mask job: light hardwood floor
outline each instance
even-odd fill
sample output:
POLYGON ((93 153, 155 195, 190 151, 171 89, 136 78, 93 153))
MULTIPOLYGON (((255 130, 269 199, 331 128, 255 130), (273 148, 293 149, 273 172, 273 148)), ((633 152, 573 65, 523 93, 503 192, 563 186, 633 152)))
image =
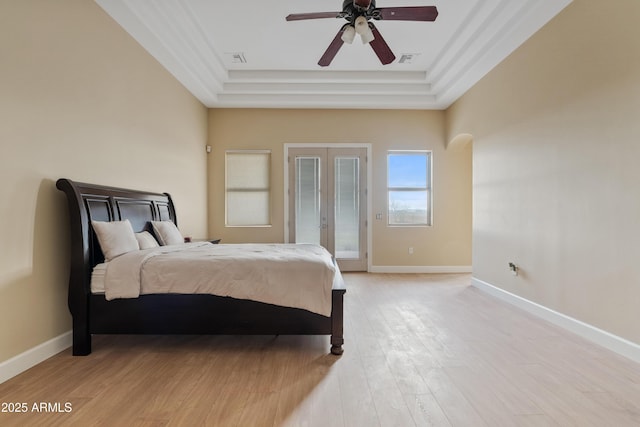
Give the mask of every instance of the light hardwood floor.
POLYGON ((594 345, 470 287, 469 275, 402 275, 353 273, 345 275, 348 290, 345 299, 345 353, 340 357, 329 355, 328 337, 257 337, 203 336, 171 337, 103 336, 94 338, 94 351, 89 357, 71 357, 70 349, 0 385, 0 402, 26 402, 30 408, 27 414, 0 413, 0 426, 60 425, 151 426, 366 426, 640 426, 640 365, 594 345), (33 402, 58 403, 63 411, 66 401, 71 404, 71 413, 32 413, 33 402))

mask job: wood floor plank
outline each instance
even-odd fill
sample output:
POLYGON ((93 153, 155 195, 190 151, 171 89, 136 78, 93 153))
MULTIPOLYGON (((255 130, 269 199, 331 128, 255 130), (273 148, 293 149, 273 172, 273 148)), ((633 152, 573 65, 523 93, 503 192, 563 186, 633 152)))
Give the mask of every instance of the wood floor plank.
POLYGON ((489 426, 474 408, 463 394, 449 377, 444 370, 445 368, 435 368, 425 374, 427 382, 436 400, 452 426, 459 427, 489 426))
POLYGON ((239 420, 239 426, 270 427, 274 425, 277 409, 278 393, 274 392, 260 392, 254 393, 252 392, 247 394, 248 397, 239 420))
POLYGON ((544 414, 527 414, 525 415, 516 415, 515 418, 516 425, 519 427, 557 427, 561 426, 548 416, 544 414))
POLYGON ((375 427, 380 425, 375 406, 368 383, 366 374, 360 358, 360 354, 351 350, 342 356, 336 372, 338 379, 342 401, 343 415, 345 426, 354 427, 375 427))
POLYGON ((516 425, 514 413, 510 411, 498 397, 495 392, 494 384, 485 382, 483 380, 477 371, 472 368, 466 367, 447 367, 443 370, 465 397, 470 404, 485 422, 488 426, 505 426, 516 425))
POLYGON ((345 273, 345 353, 339 357, 328 354, 329 339, 325 336, 95 336, 93 353, 86 357, 72 357, 69 349, 0 385, 0 402, 25 402, 29 407, 26 413, 0 412, 0 426, 194 426, 327 426, 331 427, 420 426, 640 426, 640 365, 597 346, 470 287, 469 274, 383 274, 345 273), (71 412, 53 412, 67 403, 71 404, 71 412), (42 403, 50 410, 34 411, 42 403))
POLYGON ((435 398, 431 393, 424 393, 426 394, 412 395, 404 395, 405 402, 417 426, 425 426, 444 427, 451 426, 451 424, 435 398))

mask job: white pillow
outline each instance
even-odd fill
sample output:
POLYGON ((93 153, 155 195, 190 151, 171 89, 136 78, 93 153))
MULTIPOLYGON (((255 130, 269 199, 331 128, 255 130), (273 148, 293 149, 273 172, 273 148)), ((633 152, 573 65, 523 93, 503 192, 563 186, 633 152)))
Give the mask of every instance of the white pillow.
POLYGON ((184 243, 184 239, 182 235, 176 226, 172 221, 151 221, 152 227, 160 245, 175 245, 184 243))
POLYGON ((158 243, 152 235, 147 231, 142 231, 144 232, 135 233, 135 236, 138 242, 140 249, 148 249, 152 248, 159 247, 158 243))
POLYGON ((107 262, 118 256, 131 251, 139 250, 139 245, 134 233, 132 226, 128 220, 122 221, 114 221, 110 222, 96 221, 91 221, 92 225, 105 258, 107 262))

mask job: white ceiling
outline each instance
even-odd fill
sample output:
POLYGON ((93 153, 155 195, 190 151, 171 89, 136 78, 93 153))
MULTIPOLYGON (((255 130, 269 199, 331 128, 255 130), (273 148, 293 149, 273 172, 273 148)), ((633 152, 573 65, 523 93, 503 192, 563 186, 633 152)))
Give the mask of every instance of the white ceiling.
POLYGON ((389 65, 381 65, 373 50, 356 39, 352 45, 344 44, 329 67, 319 67, 317 62, 346 20, 333 18, 286 22, 285 17, 291 13, 342 11, 342 0, 144 0, 95 0, 108 13, 207 107, 324 108, 378 108, 445 109, 515 49, 565 7, 572 0, 377 0, 377 7, 417 6, 436 5, 440 14, 435 22, 376 21, 376 26, 398 59, 389 65), (398 63, 403 54, 413 55, 412 63, 398 63), (246 63, 234 62, 239 54, 246 58, 246 63))

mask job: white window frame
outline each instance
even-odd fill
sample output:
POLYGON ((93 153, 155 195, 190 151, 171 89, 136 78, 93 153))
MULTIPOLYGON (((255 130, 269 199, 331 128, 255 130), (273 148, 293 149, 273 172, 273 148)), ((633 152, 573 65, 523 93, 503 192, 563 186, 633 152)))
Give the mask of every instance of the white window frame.
POLYGON ((271 150, 225 150, 225 227, 271 227, 272 218, 271 211, 271 166, 272 168, 271 150), (229 169, 228 164, 229 156, 238 155, 246 155, 248 154, 254 155, 257 154, 264 154, 267 158, 267 181, 263 187, 234 189, 230 187, 229 169), (245 191, 256 191, 265 192, 267 196, 267 203, 265 215, 267 219, 267 223, 243 224, 234 224, 229 217, 229 203, 228 199, 229 193, 238 192, 243 192, 245 191))
POLYGON ((387 190, 387 226, 392 227, 431 227, 433 222, 432 216, 433 208, 432 210, 433 193, 432 184, 433 154, 431 150, 389 150, 387 153, 387 178, 386 182, 387 190), (391 155, 415 155, 426 156, 426 186, 414 187, 390 187, 390 174, 389 161, 391 155), (392 216, 390 211, 391 207, 389 203, 391 191, 396 192, 411 192, 426 191, 427 195, 426 206, 426 222, 414 223, 391 223, 392 216))

